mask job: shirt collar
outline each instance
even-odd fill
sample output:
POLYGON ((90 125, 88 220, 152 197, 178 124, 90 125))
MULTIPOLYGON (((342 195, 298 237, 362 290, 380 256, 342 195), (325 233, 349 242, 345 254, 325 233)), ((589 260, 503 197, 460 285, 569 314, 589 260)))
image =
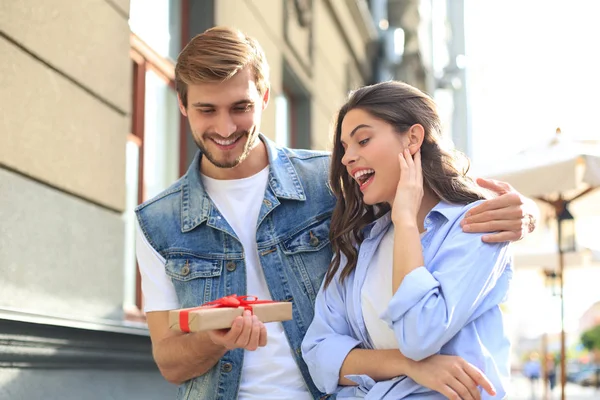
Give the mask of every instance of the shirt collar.
MULTIPOLYGON (((202 154, 198 149, 188 170, 183 178, 181 197, 181 232, 187 232, 192 230, 208 218, 211 206, 211 201, 203 185, 200 172, 200 165, 202 154)), ((306 200, 306 196, 298 175, 284 148, 278 146, 262 134, 258 136, 266 146, 269 160, 269 186, 274 195, 280 198, 302 201, 306 200)))
MULTIPOLYGON (((436 220, 438 215, 445 219, 445 221, 451 221, 457 219, 465 206, 452 204, 440 200, 427 215, 425 225, 426 229, 430 228, 426 225, 429 225, 428 220, 436 220)), ((365 239, 370 239, 378 236, 386 231, 391 223, 391 211, 389 211, 371 223, 366 226, 363 230, 363 232, 365 239)))

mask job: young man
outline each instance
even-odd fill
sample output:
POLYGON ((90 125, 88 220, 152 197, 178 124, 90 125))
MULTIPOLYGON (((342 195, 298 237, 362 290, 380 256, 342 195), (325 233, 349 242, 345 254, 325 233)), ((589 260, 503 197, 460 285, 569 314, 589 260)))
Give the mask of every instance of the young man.
MULTIPOLYGON (((269 100, 268 65, 259 43, 240 32, 226 28, 213 28, 193 38, 177 59, 176 76, 180 110, 187 117, 199 151, 186 174, 165 191, 136 208, 138 227, 137 252, 154 357, 163 376, 172 383, 180 384, 179 399, 304 399, 321 398, 301 357, 301 342, 312 319, 315 298, 332 256, 328 235, 331 214, 335 201, 327 185, 330 158, 329 153, 281 148, 260 134, 261 115, 269 100), (185 334, 168 329, 168 310, 196 306, 229 294, 254 295, 261 299, 293 302, 293 321, 263 325, 248 313, 236 319, 229 330, 185 334)), ((485 185, 500 192, 501 196, 485 203, 471 217, 469 231, 502 231, 488 240, 518 240, 524 233, 526 208, 520 195, 504 184, 484 181, 485 185)), ((472 378, 471 388, 486 381, 464 362, 464 382, 472 378)), ((380 354, 382 362, 398 362, 399 352, 392 359, 380 354)))

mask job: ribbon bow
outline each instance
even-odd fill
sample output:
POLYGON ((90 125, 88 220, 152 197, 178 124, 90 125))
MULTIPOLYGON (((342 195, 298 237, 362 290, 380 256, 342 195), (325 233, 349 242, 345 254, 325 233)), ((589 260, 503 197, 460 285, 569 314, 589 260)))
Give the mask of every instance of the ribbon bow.
POLYGON ((253 312, 253 305, 258 304, 274 303, 276 301, 270 300, 260 300, 255 296, 251 295, 243 296, 238 296, 235 294, 226 296, 210 302, 205 303, 198 307, 184 309, 179 312, 179 321, 180 329, 184 332, 190 333, 189 322, 189 312, 204 308, 237 308, 242 307, 246 310, 253 312))

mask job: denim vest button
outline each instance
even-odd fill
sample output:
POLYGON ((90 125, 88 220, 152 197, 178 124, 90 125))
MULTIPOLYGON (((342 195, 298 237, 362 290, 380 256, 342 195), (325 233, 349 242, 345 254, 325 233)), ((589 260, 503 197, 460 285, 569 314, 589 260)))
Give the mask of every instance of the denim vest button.
POLYGON ((190 273, 190 269, 188 265, 186 264, 181 270, 181 274, 185 276, 189 274, 190 273))
POLYGON ((272 203, 268 200, 264 199, 266 200, 263 200, 263 202, 267 207, 271 207, 272 203))
POLYGON ((233 368, 232 364, 230 363, 224 363, 222 367, 223 372, 230 372, 233 368))
POLYGON ((231 262, 227 262, 226 267, 226 269, 230 272, 232 272, 236 270, 236 266, 235 262, 229 261, 231 262))
POLYGON ((319 240, 316 236, 312 236, 310 239, 309 244, 313 247, 314 247, 318 246, 319 242, 319 240))

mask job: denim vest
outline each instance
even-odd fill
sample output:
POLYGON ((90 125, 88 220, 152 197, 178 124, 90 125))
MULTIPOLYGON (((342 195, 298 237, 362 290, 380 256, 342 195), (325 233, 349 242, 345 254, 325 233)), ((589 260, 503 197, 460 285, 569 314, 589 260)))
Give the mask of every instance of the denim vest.
MULTIPOLYGON (((269 177, 258 219, 256 236, 260 262, 273 300, 293 302, 293 320, 282 323, 296 362, 310 391, 317 400, 322 396, 312 381, 301 353, 301 343, 313 318, 315 299, 332 256, 328 233, 335 199, 327 183, 330 160, 329 153, 282 148, 261 135, 261 139, 267 147, 269 159, 269 177)), ((245 295, 246 291, 246 272, 243 248, 235 233, 209 197, 202 184, 200 176, 200 162, 202 155, 198 152, 186 174, 166 190, 137 208, 136 212, 140 226, 148 241, 166 260, 166 273, 174 284, 181 307, 193 307, 230 294, 245 295)), ((181 385, 178 394, 178 399, 232 400, 237 398, 245 350, 236 349, 226 353, 210 371, 181 385)))

